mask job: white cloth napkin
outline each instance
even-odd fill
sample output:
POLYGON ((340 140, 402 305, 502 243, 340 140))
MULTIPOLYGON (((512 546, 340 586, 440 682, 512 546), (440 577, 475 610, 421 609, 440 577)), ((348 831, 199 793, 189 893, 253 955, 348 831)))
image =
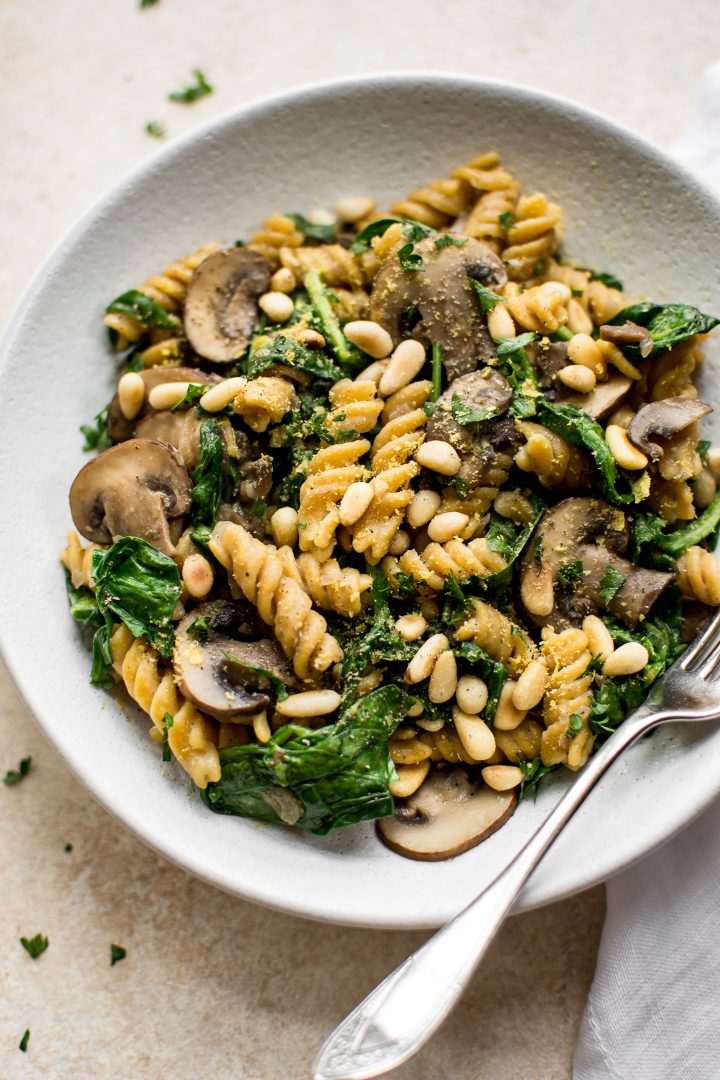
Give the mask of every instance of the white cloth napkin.
MULTIPOLYGON (((636 865, 607 882, 607 913, 595 974, 576 1045, 573 1066, 573 1080, 718 1080, 720 1076, 720 800, 682 833, 636 865)), ((715 63, 704 76, 700 106, 687 129, 673 148, 674 154, 720 192, 720 62, 715 63)))

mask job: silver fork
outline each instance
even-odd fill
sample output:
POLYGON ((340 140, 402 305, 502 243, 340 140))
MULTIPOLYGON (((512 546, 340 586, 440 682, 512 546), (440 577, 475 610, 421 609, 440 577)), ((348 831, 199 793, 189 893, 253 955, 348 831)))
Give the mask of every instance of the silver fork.
POLYGON ((652 688, 646 702, 626 719, 616 732, 600 747, 556 806, 515 858, 481 894, 397 968, 350 1013, 325 1042, 314 1065, 314 1080, 369 1080, 389 1072, 409 1059, 425 1044, 453 1008, 482 959, 504 918, 508 915, 524 883, 553 841, 610 765, 637 738, 666 721, 700 721, 720 718, 720 611, 696 641, 652 688))

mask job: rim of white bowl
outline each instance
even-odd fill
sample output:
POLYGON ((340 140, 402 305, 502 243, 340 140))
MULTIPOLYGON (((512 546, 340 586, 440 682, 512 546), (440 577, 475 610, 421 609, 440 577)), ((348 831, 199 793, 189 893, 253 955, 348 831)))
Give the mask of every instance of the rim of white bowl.
MULTIPOLYGON (((141 178, 164 166, 189 145, 244 118, 304 99, 308 103, 332 90, 417 84, 502 91, 517 99, 544 103, 574 114, 623 141, 629 141, 685 185, 716 206, 720 221, 720 201, 714 191, 702 180, 653 142, 604 113, 560 95, 519 82, 422 69, 346 76, 310 82, 235 106, 205 121, 156 150, 120 177, 66 230, 30 278, 12 312, 0 342, 0 379, 5 375, 16 335, 39 284, 49 275, 71 245, 141 178)), ((341 911, 317 897, 314 908, 290 895, 281 899, 250 878, 240 884, 220 867, 198 869, 168 837, 156 837, 120 798, 111 797, 97 782, 96 775, 80 767, 67 753, 29 685, 24 685, 17 674, 10 628, 0 620, 0 652, 20 695, 39 727, 80 782, 105 809, 147 845, 180 868, 229 893, 271 909, 318 921, 380 929, 427 929, 439 925, 426 917, 409 915, 370 922, 359 913, 341 911)), ((647 828, 642 838, 627 845, 620 862, 605 855, 587 866, 580 859, 561 881, 548 882, 544 888, 533 888, 531 896, 522 893, 513 911, 518 913, 552 903, 606 881, 670 839, 697 818, 720 793, 720 775, 708 770, 701 784, 686 793, 686 815, 672 830, 647 828)))

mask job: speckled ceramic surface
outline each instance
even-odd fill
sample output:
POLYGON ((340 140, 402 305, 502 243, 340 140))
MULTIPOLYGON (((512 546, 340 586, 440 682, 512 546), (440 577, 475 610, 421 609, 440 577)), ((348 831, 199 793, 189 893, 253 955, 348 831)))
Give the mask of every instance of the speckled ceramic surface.
MULTIPOLYGON (((527 186, 547 191, 562 202, 568 220, 567 253, 583 262, 612 270, 645 295, 680 299, 712 309, 720 307, 720 279, 714 255, 720 242, 720 208, 713 198, 659 152, 624 130, 571 104, 518 88, 457 77, 408 75, 344 81, 283 95, 227 116, 166 148, 114 189, 67 237, 35 277, 4 340, 1 394, 5 403, 2 457, 6 508, 0 526, 3 577, 2 644, 9 666, 42 727, 90 790, 130 828, 169 858, 223 888, 274 907, 330 921, 392 927, 426 927, 448 919, 491 878, 528 835, 560 789, 549 786, 485 844, 456 860, 438 864, 409 863, 381 847, 369 825, 320 839, 207 812, 175 766, 161 764, 156 746, 146 736, 147 721, 88 684, 89 659, 68 616, 57 552, 69 523, 66 490, 83 459, 76 429, 99 409, 111 393, 113 370, 100 319, 108 299, 208 238, 229 242, 247 233, 276 207, 308 210, 351 193, 373 193, 382 203, 493 144, 527 186), (31 446, 25 436, 31 411, 36 435, 31 446), (342 146, 342 155, 327 156, 330 146, 342 146)), ((523 908, 545 903, 604 879, 672 834, 720 791, 720 732, 666 729, 636 748, 608 776, 551 851, 522 896, 523 908)), ((712 402, 718 369, 710 356, 703 395, 712 402)))

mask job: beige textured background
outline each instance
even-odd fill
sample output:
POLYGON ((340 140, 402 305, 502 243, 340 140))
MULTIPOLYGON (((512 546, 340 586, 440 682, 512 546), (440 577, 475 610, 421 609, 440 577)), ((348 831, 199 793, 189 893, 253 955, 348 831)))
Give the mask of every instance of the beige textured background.
MULTIPOLYGON (((700 71, 718 54, 720 9, 715 0, 689 0, 681 14, 672 0, 548 0, 446 0, 442 7, 427 0, 309 0, 254 4, 241 0, 165 0, 141 13, 136 0, 0 0, 0 208, 4 243, 0 271, 0 322, 4 322, 34 268, 74 219, 118 177, 157 146, 142 130, 147 119, 160 119, 174 136, 217 113, 285 86, 346 73, 413 68, 461 71, 524 81, 597 107, 665 145, 680 131, 696 96, 700 71), (167 102, 166 93, 183 85, 194 66, 201 66, 218 91, 187 109, 167 102)), ((305 1080, 322 1038, 352 1005, 423 938, 421 934, 361 931, 322 926, 267 912, 222 894, 162 862, 90 800, 32 722, 4 673, 0 671, 0 774, 32 753, 33 773, 21 786, 0 788, 0 1079, 125 1080, 210 1076, 217 1080, 305 1080), (50 937, 50 949, 33 964, 17 940, 40 930, 50 937), (128 959, 110 969, 109 943, 125 945, 128 959), (16 1048, 26 1026, 33 1031, 26 1056, 16 1048)), ((569 1076, 574 1036, 592 974, 604 909, 601 888, 509 922, 460 1007, 425 1052, 397 1074, 411 1080, 561 1080, 569 1076)))

